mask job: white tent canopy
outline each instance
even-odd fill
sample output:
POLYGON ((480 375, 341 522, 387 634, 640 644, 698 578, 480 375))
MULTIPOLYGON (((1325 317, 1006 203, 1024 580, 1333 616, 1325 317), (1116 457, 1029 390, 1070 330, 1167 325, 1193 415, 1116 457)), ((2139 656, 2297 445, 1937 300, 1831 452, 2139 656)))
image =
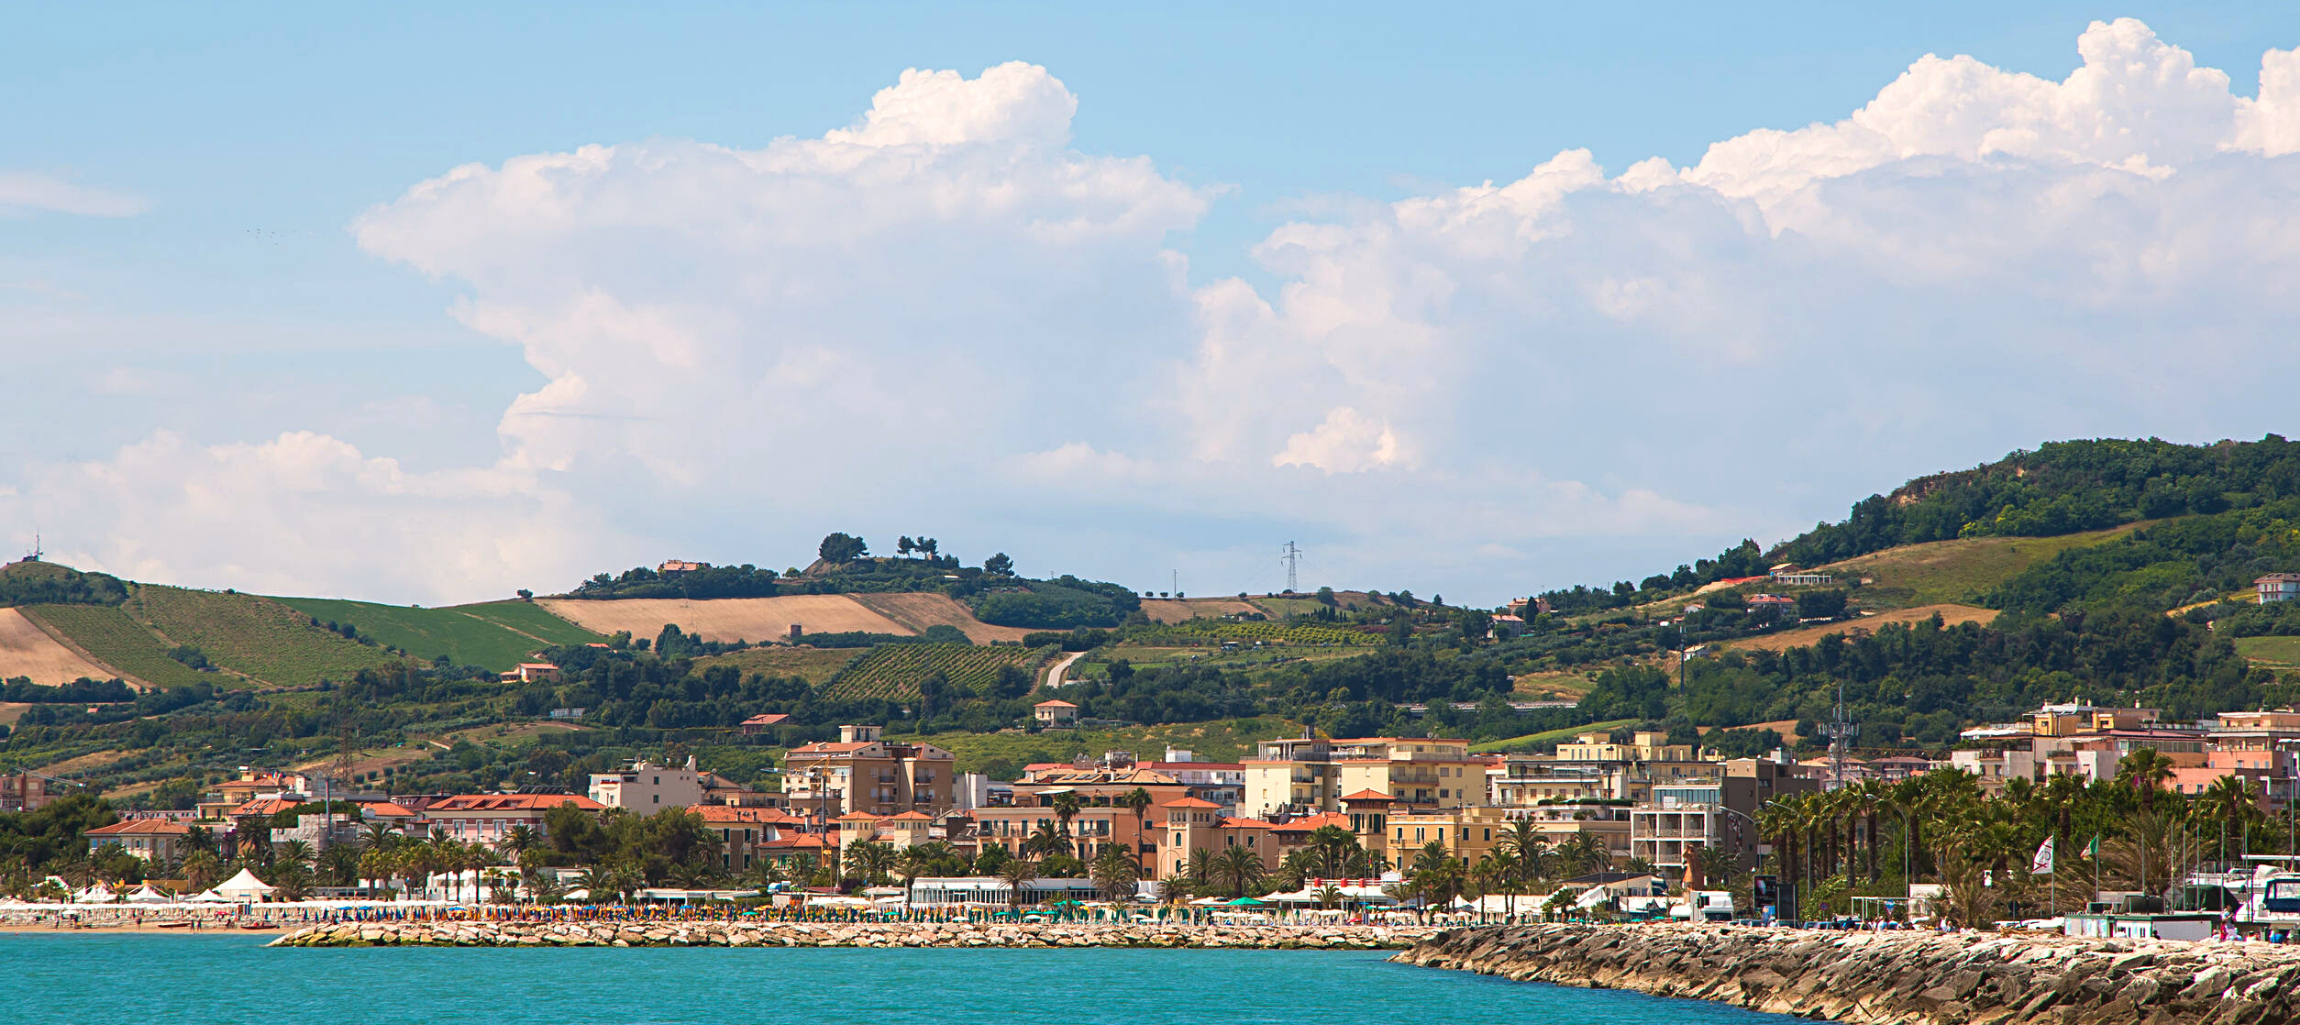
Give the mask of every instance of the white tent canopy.
POLYGON ((228 881, 213 888, 199 897, 203 900, 218 899, 228 902, 252 902, 261 901, 276 891, 276 888, 263 882, 247 869, 243 868, 238 874, 228 881))
POLYGON ((141 903, 145 904, 170 902, 172 898, 156 889, 146 882, 136 890, 125 896, 125 900, 132 903, 141 903))
POLYGON ((118 895, 103 883, 98 882, 72 896, 75 903, 108 903, 121 899, 118 895))

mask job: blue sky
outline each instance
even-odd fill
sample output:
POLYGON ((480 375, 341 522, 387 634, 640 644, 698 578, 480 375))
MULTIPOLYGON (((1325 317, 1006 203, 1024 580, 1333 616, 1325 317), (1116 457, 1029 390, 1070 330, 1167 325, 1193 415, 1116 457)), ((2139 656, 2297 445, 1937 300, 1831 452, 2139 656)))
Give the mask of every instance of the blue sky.
MULTIPOLYGON (((2293 174, 2273 102, 2213 138, 2181 136, 2201 108, 2119 92, 2046 101, 1998 81, 1963 98, 2002 120, 1975 150, 1922 122, 1956 104, 1926 105, 1880 129, 1901 151, 1803 172, 1784 191, 1687 179, 1768 228, 1613 246, 1691 216, 1597 193, 1649 156, 1690 171, 1717 142, 1847 118, 1929 53, 2058 84, 2083 65, 2076 42, 2094 19, 2138 18, 2149 38, 2114 51, 2155 61, 2157 40, 2225 73, 2228 97, 2260 97, 2262 53, 2300 46, 2300 10, 2274 5, 2057 5, 1998 5, 1541 6, 1237 5, 738 6, 568 7, 55 6, 15 12, 0 59, 0 288, 20 429, 0 437, 0 528, 18 545, 38 530, 60 556, 151 579, 440 602, 567 585, 576 573, 679 554, 725 561, 796 562, 827 529, 937 533, 970 557, 1011 549, 1026 566, 1220 591, 1270 586, 1279 541, 1303 540, 1323 581, 1496 601, 1531 589, 1663 570, 1749 534, 1770 541, 1901 479, 2074 433, 2248 436, 2276 428, 2247 399, 2283 378, 2183 383, 2119 372, 2184 333, 2226 355, 2273 354, 2276 252, 2235 274, 2182 273, 2141 288, 2080 254, 2164 252, 2245 214, 2278 214, 2293 174), (1049 250, 996 224, 894 223, 868 243, 806 237, 776 253, 722 241, 663 251, 714 276, 756 258, 759 273, 680 291, 624 256, 713 231, 712 196, 645 219, 526 239, 536 250, 447 235, 410 190, 455 168, 599 146, 702 144, 750 152, 852 126, 905 69, 949 69, 972 81, 1009 60, 1033 64, 1076 109, 1050 128, 1083 161, 1147 160, 1155 181, 1110 186, 1094 203, 1136 203, 1146 225, 1049 250), (2062 196, 2107 166, 2156 214, 2095 238, 1946 270, 1879 227, 1877 210, 1932 228, 1927 245, 2008 226, 1964 222, 1975 196, 2062 196), (640 336, 557 353, 576 293, 678 312, 658 327, 761 376, 685 409, 653 387, 613 395, 615 371, 584 362, 640 336), (950 405, 905 383, 872 390, 845 368, 811 415, 879 420, 887 406, 923 411, 906 434, 871 435, 838 460, 788 458, 804 432, 751 409, 763 383, 826 394, 792 359, 803 351, 859 355, 1011 391, 998 401, 950 405), (1519 180, 1581 148, 1604 170, 1547 206, 1520 206, 1518 231, 1598 248, 1525 255, 1395 230, 1401 204, 1519 180), (942 331, 935 317, 848 325, 832 306, 794 311, 743 290, 834 252, 864 307, 977 296, 966 246, 992 236, 980 258, 1017 269, 1007 294, 942 331), (656 437, 535 438, 506 427, 506 409, 556 378, 587 381, 589 399, 550 412, 594 424, 679 421, 656 437), (1441 278, 1446 298, 1329 320, 1334 303, 1441 278), (8 202, 7 176, 85 191, 73 202, 8 202), (2061 387, 2005 388, 2008 367, 2071 367, 2061 387), (1209 317, 1266 305, 1270 321, 1226 341, 1209 317), (1751 413, 1774 386, 1804 391, 1805 415, 1751 413), (1810 266, 1869 268, 1813 298, 1810 266), (376 211, 411 234, 362 241, 353 225, 376 211), (2023 142, 2042 119, 2064 118, 2077 143, 2023 142), (1447 371, 1406 387, 1379 370, 1384 360, 1447 371), (1659 322, 1635 311, 1652 295, 1702 321, 1659 322), (1910 353, 1949 369, 1909 382, 1889 370, 1910 353), (2140 125, 2142 165, 2097 128, 2140 125), (1087 267, 1057 295, 1033 294, 1046 269, 1087 267), (1567 297, 1528 284, 1597 266, 1567 297), (1306 224, 1330 235, 1308 248, 1279 243, 1306 224), (406 570, 448 549, 453 571, 406 570)), ((711 180, 659 178, 590 202, 628 206, 711 180)), ((804 218, 767 210, 746 239, 804 218)), ((858 190, 853 211, 887 210, 890 195, 858 190)))

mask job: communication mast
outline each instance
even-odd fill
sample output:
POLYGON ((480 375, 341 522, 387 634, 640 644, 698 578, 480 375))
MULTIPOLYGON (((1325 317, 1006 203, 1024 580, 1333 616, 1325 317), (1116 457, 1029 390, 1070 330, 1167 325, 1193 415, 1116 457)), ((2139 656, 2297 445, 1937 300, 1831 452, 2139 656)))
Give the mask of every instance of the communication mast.
POLYGON ((1302 553, 1294 541, 1288 541, 1282 550, 1281 561, 1287 565, 1287 592, 1294 592, 1299 590, 1298 573, 1298 565, 1302 553))
POLYGON ((1850 742, 1860 733, 1858 724, 1847 721, 1843 697, 1843 681, 1839 680, 1837 698, 1832 714, 1832 719, 1825 729, 1830 741, 1831 779, 1829 789, 1842 788, 1845 782, 1844 773, 1850 742))

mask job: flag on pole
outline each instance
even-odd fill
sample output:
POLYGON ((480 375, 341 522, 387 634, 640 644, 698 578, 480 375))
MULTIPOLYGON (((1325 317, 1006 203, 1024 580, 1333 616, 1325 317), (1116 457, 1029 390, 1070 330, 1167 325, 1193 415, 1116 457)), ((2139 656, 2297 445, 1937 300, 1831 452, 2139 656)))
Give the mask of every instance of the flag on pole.
POLYGON ((2055 838, 2049 837, 2042 842, 2032 858, 2031 874, 2049 874, 2054 871, 2055 857, 2055 838))
POLYGON ((2100 853, 2100 837, 2096 835, 2090 842, 2087 849, 2087 856, 2092 859, 2097 860, 2100 853))

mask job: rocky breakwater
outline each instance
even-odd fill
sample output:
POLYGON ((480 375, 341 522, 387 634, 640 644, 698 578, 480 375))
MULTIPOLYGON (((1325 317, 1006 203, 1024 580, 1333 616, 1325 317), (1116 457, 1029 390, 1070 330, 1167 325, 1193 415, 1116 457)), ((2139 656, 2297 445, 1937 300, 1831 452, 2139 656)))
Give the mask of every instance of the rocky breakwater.
POLYGON ((1605 926, 1551 925, 1450 930, 1428 938, 1392 958, 1405 963, 1575 986, 1626 989, 1657 995, 1718 1001, 1760 1011, 1852 1022, 1951 1025, 2042 1022, 2154 1025, 2252 1025, 2300 1021, 2300 950, 2257 943, 2084 939, 2028 934, 1845 933, 1676 925, 1605 926))
POLYGON ((280 937, 271 946, 306 947, 389 946, 781 947, 975 947, 1038 948, 1075 947, 1342 950, 1399 949, 1436 934, 1435 928, 1410 926, 1057 923, 1046 924, 930 923, 829 923, 694 921, 479 921, 361 922, 311 926, 280 937))

